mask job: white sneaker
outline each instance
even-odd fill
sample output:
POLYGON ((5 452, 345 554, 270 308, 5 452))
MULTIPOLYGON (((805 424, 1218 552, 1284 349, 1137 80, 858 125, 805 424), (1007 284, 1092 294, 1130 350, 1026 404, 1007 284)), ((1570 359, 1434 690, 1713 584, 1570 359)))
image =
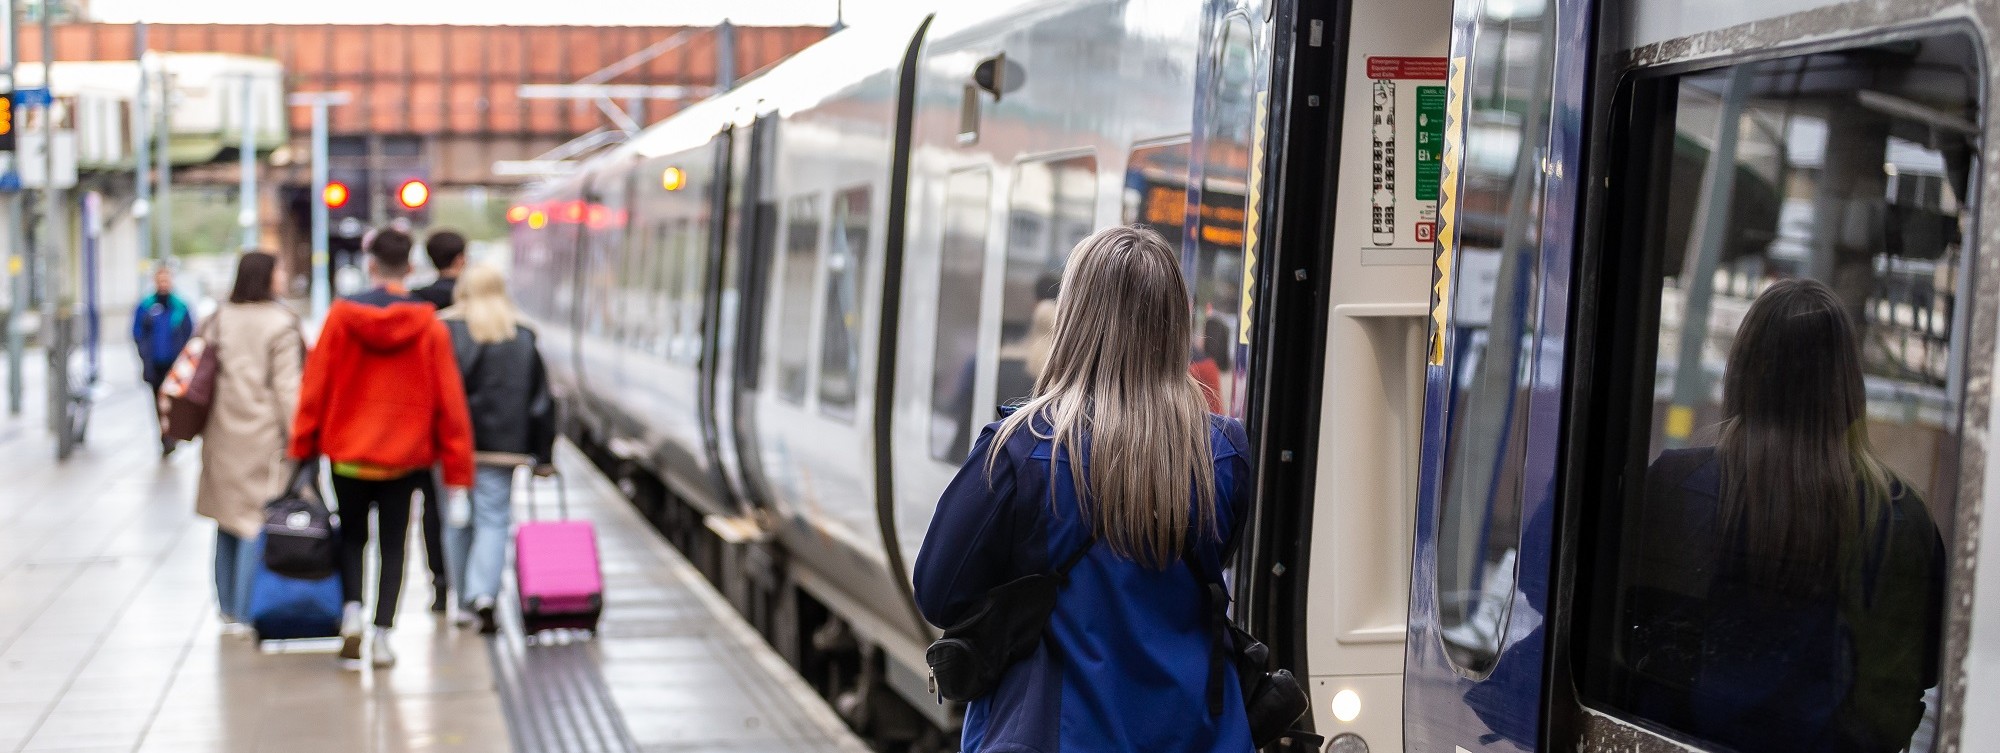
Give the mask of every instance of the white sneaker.
POLYGON ((371 660, 374 667, 381 668, 392 667, 397 659, 389 643, 390 629, 377 627, 373 630, 371 638, 371 660))
POLYGON ((364 631, 362 605, 358 602, 347 602, 344 606, 340 633, 342 640, 342 646, 338 655, 341 662, 351 668, 357 668, 362 657, 362 646, 364 631))

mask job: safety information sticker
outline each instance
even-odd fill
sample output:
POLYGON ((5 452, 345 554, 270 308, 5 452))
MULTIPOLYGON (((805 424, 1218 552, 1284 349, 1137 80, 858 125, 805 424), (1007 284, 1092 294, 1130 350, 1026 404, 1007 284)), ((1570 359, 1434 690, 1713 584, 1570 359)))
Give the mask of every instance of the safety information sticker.
POLYGON ((1371 247, 1379 248, 1431 249, 1436 237, 1445 120, 1447 59, 1442 57, 1369 56, 1365 64, 1370 87, 1371 121, 1371 247))

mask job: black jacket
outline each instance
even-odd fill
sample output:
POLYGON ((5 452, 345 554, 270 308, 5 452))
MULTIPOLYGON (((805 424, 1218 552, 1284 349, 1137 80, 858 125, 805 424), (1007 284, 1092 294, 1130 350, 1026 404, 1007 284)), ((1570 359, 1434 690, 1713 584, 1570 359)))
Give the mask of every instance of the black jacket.
POLYGON ((416 299, 429 302, 441 310, 453 305, 456 279, 441 277, 431 284, 411 291, 411 296, 416 299))
POLYGON ((556 429, 554 404, 548 389, 545 370, 531 330, 517 326, 516 338, 500 343, 475 343, 464 320, 446 320, 464 383, 472 424, 475 451, 532 455, 540 465, 551 462, 556 429))
POLYGON ((1863 550, 1842 558, 1853 561, 1837 583, 1818 596, 1783 593, 1749 576, 1743 544, 1724 539, 1719 517, 1722 476, 1714 447, 1664 451, 1647 472, 1644 505, 1628 530, 1639 532, 1624 596, 1625 660, 1630 666, 1628 709, 1648 719, 1740 750, 1887 753, 1906 748, 1926 709, 1921 696, 1937 683, 1947 560, 1940 534, 1917 492, 1891 476, 1888 503, 1863 550))

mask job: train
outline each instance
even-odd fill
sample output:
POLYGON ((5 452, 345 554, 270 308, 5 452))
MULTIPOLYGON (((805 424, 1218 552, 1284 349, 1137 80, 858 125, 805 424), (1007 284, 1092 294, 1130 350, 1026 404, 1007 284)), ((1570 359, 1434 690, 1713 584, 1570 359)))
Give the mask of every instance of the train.
POLYGON ((1862 331, 1868 431, 1884 465, 1921 496, 1948 552, 1931 687, 1907 750, 1979 750, 1999 735, 2000 681, 2000 526, 1980 526, 1987 484, 2000 250, 1976 217, 1995 212, 1984 103, 2000 3, 1983 0, 1782 0, 1028 0, 956 5, 843 31, 524 192, 511 210, 514 290, 540 335, 569 433, 838 711, 883 750, 954 750, 955 709, 928 693, 923 649, 935 635, 912 606, 909 572, 938 495, 997 406, 1033 388, 1026 333, 1072 243, 1105 224, 1146 224, 1182 248, 1202 353, 1221 373, 1215 407, 1247 424, 1257 452, 1257 500, 1232 567, 1235 618, 1273 648, 1273 662, 1305 679, 1314 704, 1305 720, 1331 751, 1728 750, 1702 731, 1633 700, 1628 679, 1645 670, 1624 600, 1648 563, 1625 555, 1645 533, 1633 511, 1650 461, 1664 450, 1713 442, 1727 354, 1751 300, 1775 279, 1806 276, 1829 284, 1862 331))

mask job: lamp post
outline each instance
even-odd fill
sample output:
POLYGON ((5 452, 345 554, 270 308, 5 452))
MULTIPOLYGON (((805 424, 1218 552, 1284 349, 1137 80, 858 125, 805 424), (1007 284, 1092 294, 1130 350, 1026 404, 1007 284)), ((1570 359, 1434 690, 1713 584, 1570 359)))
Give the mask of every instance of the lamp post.
POLYGON ((329 180, 328 155, 328 107, 346 104, 351 98, 346 91, 293 93, 288 102, 294 106, 308 106, 312 108, 311 159, 312 184, 311 207, 312 258, 312 315, 316 318, 323 315, 330 302, 329 256, 328 239, 330 214, 326 203, 326 191, 329 180))

